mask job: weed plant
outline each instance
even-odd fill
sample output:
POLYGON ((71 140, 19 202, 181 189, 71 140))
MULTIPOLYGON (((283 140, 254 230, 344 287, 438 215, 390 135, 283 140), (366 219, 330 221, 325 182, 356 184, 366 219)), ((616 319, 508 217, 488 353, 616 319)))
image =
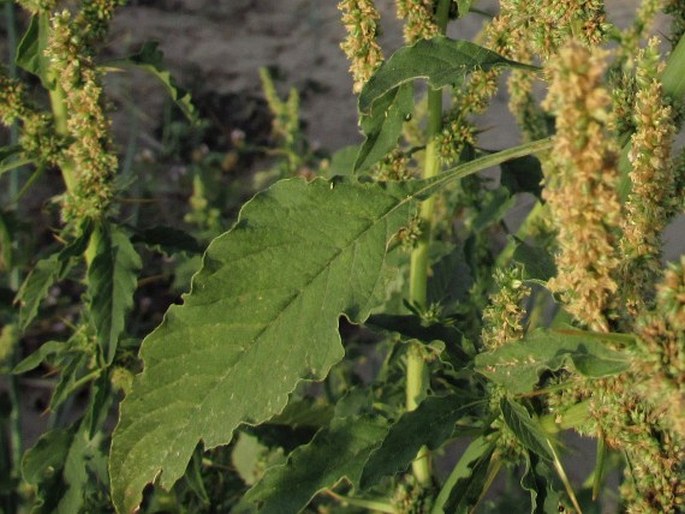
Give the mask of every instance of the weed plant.
POLYGON ((273 115, 273 170, 256 176, 262 190, 244 205, 227 233, 225 214, 232 204, 221 173, 241 165, 241 156, 265 150, 234 130, 229 152, 198 146, 189 165, 190 198, 184 224, 150 227, 126 202, 135 184, 114 150, 102 84, 104 74, 139 67, 160 80, 188 124, 167 125, 164 152, 172 154, 171 140, 185 145, 203 125, 189 95, 173 81, 154 42, 133 55, 104 62, 99 53, 119 0, 22 0, 4 2, 12 58, 0 74, 0 117, 7 128, 8 144, 0 149, 3 201, 0 222, 1 305, 0 364, 8 380, 0 412, 0 512, 61 513, 383 513, 610 512, 669 514, 685 512, 685 257, 664 264, 662 232, 685 208, 685 158, 674 142, 682 122, 685 93, 685 4, 672 0, 643 0, 630 27, 621 30, 607 21, 603 1, 501 0, 496 15, 485 12, 472 0, 396 0, 396 13, 403 22, 405 45, 391 52, 377 42, 383 21, 373 0, 342 0, 338 6, 348 35, 341 46, 350 62, 364 143, 324 158, 309 149, 300 124, 298 92, 281 97, 268 71, 260 72, 267 104, 273 115), (190 289, 153 330, 138 299, 164 260, 164 276, 195 270, 190 289), (23 448, 21 377, 44 376, 51 390, 48 428, 31 448, 23 448), (494 150, 477 120, 504 87, 523 142, 516 147, 494 150), (569 479, 567 445, 571 432, 595 441, 594 469, 580 482, 569 479), (47 180, 61 184, 44 211, 52 227, 48 244, 33 235, 36 186, 47 180), (447 26, 457 17, 485 23, 475 43, 446 37, 447 26), (525 220, 513 231, 507 217, 522 194, 535 201, 525 220), (670 34, 653 38, 655 17, 662 11, 671 18, 670 34), (28 22, 20 39, 15 34, 15 9, 24 9, 28 22), (497 166, 499 179, 478 172, 497 166))

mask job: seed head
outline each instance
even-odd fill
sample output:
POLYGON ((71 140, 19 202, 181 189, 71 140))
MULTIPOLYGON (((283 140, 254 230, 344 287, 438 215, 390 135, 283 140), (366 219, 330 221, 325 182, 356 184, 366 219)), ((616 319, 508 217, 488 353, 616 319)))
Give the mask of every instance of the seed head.
POLYGON ((347 32, 347 37, 341 44, 342 49, 350 61, 350 71, 354 79, 353 91, 358 94, 364 85, 383 61, 382 51, 377 41, 377 37, 380 29, 378 24, 380 16, 375 7, 373 0, 343 0, 338 4, 338 8, 342 13, 342 20, 347 32))
POLYGON ((618 287, 612 275, 620 263, 615 250, 615 234, 620 221, 620 205, 616 189, 618 178, 616 145, 606 129, 611 117, 609 110, 610 96, 601 83, 604 67, 605 52, 599 50, 591 51, 581 44, 573 42, 562 49, 549 68, 551 83, 548 96, 543 105, 556 116, 556 131, 554 147, 545 165, 545 188, 542 195, 548 201, 558 232, 559 251, 556 257, 558 275, 548 283, 552 290, 560 293, 567 304, 567 308, 577 319, 598 330, 607 331, 608 327, 604 312, 618 287))

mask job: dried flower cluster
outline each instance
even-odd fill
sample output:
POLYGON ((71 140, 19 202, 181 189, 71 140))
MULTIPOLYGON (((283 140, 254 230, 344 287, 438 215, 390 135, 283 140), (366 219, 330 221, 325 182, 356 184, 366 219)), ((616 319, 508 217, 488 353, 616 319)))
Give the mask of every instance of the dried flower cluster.
POLYGON ((645 402, 631 384, 632 377, 622 377, 597 381, 588 384, 590 396, 590 411, 596 425, 594 432, 604 437, 608 447, 623 451, 629 464, 624 470, 625 478, 621 486, 621 495, 628 513, 635 514, 676 514, 682 511, 685 494, 685 448, 682 438, 663 426, 661 412, 645 402))
POLYGON ((606 129, 610 119, 610 95, 601 85, 605 55, 604 51, 591 51, 579 43, 571 43, 562 49, 549 68, 552 79, 544 106, 556 115, 556 132, 554 148, 545 166, 545 189, 543 194, 550 206, 558 231, 559 252, 556 258, 558 275, 548 283, 552 290, 561 293, 571 314, 594 329, 607 332, 608 325, 604 312, 617 288, 613 275, 620 263, 615 250, 616 231, 621 219, 620 204, 616 190, 618 175, 616 164, 617 158, 615 144, 606 129))
POLYGON ((663 414, 664 423, 678 435, 685 443, 685 257, 681 257, 680 263, 669 266, 657 288, 657 303, 654 309, 643 314, 636 324, 636 331, 639 337, 640 358, 636 364, 636 371, 645 379, 639 391, 663 414))
POLYGON ((435 0, 396 0, 398 18, 405 20, 404 29, 404 38, 407 43, 413 43, 421 39, 429 39, 439 35, 439 29, 435 21, 434 16, 435 0))
POLYGON ((505 270, 497 269, 495 273, 495 283, 498 290, 490 296, 490 303, 483 312, 482 318, 484 324, 481 335, 483 346, 488 350, 493 350, 505 344, 520 339, 524 334, 523 322, 526 312, 522 304, 530 295, 531 289, 523 283, 521 266, 513 266, 505 270))
POLYGON ((102 89, 98 73, 88 45, 101 34, 117 3, 113 1, 84 2, 84 10, 75 17, 67 10, 53 15, 51 36, 45 53, 50 60, 51 72, 64 96, 64 104, 68 113, 66 125, 68 135, 72 141, 64 154, 75 173, 76 184, 68 191, 63 212, 66 220, 101 217, 110 203, 113 193, 112 179, 117 167, 117 158, 110 150, 109 122, 101 104, 102 89))
POLYGON ((624 295, 628 311, 633 317, 640 310, 645 300, 652 296, 652 288, 660 269, 661 234, 674 212, 675 178, 670 154, 675 130, 671 106, 666 105, 659 77, 661 69, 657 48, 658 40, 652 39, 648 47, 638 53, 636 72, 636 91, 633 112, 635 131, 632 137, 629 158, 632 168, 630 174, 631 190, 625 205, 625 215, 621 247, 624 257, 623 281, 627 289, 624 295))
POLYGON ((56 0, 19 0, 19 4, 25 9, 33 14, 36 14, 40 12, 46 12, 52 10, 56 4, 56 0))
POLYGON ((0 70, 0 118, 5 125, 10 126, 18 120, 23 124, 19 142, 25 156, 35 159, 38 165, 55 165, 59 159, 63 143, 60 137, 55 134, 53 128, 53 118, 48 114, 39 112, 31 107, 27 101, 25 87, 21 82, 9 78, 0 70))
MULTIPOLYGON (((598 0, 580 2, 568 0, 535 0, 531 1, 511 0, 501 0, 500 5, 500 12, 486 28, 486 39, 493 50, 509 58, 522 62, 540 61, 544 64, 550 57, 556 55, 562 46, 572 38, 590 46, 596 45, 604 39, 607 27, 603 2, 598 0)), ((546 135, 547 130, 545 118, 532 94, 534 78, 530 73, 514 70, 508 82, 510 111, 516 118, 526 140, 533 140, 546 135)))
POLYGON ((380 16, 372 0, 343 0, 338 4, 338 8, 342 13, 342 20, 347 32, 347 37, 341 44, 342 49, 350 61, 350 71, 354 79, 353 91, 358 94, 373 73, 383 61, 382 51, 377 41, 379 30, 379 22, 380 16))
POLYGON ((457 162, 466 145, 475 145, 476 141, 477 131, 469 117, 484 112, 487 108, 490 100, 497 90, 497 78, 499 74, 498 70, 481 71, 471 73, 465 85, 453 90, 454 104, 443 120, 443 128, 438 137, 438 144, 441 161, 447 165, 457 162))

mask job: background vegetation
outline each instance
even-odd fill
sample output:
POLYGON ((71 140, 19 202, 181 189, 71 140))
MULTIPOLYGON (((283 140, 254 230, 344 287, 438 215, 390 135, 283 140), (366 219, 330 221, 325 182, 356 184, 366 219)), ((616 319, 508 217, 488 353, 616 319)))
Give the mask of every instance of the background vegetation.
POLYGON ((685 170, 677 139, 682 119, 685 7, 676 1, 644 0, 627 29, 610 23, 603 2, 505 1, 493 12, 476 2, 400 0, 392 7, 401 21, 404 44, 379 39, 386 19, 372 0, 344 0, 338 5, 363 143, 330 151, 311 143, 301 119, 301 100, 319 86, 302 78, 288 93, 280 92, 279 68, 260 70, 263 97, 209 93, 190 96, 169 73, 157 43, 106 46, 110 21, 123 2, 100 0, 69 2, 25 0, 3 3, 9 58, 0 76, 0 116, 6 127, 0 158, 4 195, 0 223, 1 311, 0 360, 7 384, 2 393, 0 499, 2 512, 496 512, 519 510, 535 512, 682 512, 685 495, 685 259, 664 263, 662 233, 683 210, 685 170), (117 110, 145 111, 145 99, 127 97, 124 73, 143 73, 169 96, 148 150, 139 149, 137 124, 113 130, 108 117, 117 110), (500 149, 481 120, 497 93, 505 94, 520 132, 521 144, 500 149), (593 469, 581 479, 569 478, 567 445, 571 433, 594 439, 593 469), (34 441, 21 415, 29 385, 50 391, 40 438, 34 441), (473 43, 454 36, 453 26, 484 25, 473 43), (523 198, 533 203, 520 224, 510 217, 523 198), (660 37, 652 37, 657 19, 668 19, 660 37))

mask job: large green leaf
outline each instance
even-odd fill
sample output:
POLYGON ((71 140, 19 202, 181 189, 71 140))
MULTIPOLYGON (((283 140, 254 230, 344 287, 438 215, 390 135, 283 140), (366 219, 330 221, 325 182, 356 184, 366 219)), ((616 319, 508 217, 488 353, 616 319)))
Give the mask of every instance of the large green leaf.
POLYGON ((131 512, 139 504, 143 487, 161 474, 161 485, 168 488, 182 475, 194 448, 201 439, 208 449, 231 441, 233 430, 241 423, 259 424, 283 410, 289 394, 301 380, 321 380, 344 355, 337 329, 341 313, 356 323, 365 320, 373 306, 383 298, 389 271, 387 256, 394 234, 409 220, 416 200, 436 191, 447 182, 516 156, 547 148, 550 143, 544 140, 478 159, 431 180, 384 184, 363 184, 344 179, 331 182, 319 179, 308 183, 297 179, 280 181, 245 205, 234 228, 210 243, 200 272, 194 277, 191 293, 182 306, 171 306, 162 325, 144 340, 141 351, 145 370, 136 377, 131 394, 122 402, 120 422, 113 436, 110 464, 113 500, 119 512, 131 512))
POLYGON ((453 435, 456 422, 464 416, 467 399, 461 395, 450 395, 441 397, 430 397, 425 399, 416 410, 403 414, 390 429, 378 449, 372 452, 364 469, 361 479, 361 486, 365 488, 373 485, 379 481, 382 477, 395 474, 408 466, 416 456, 420 448, 425 445, 432 450, 437 448, 453 435))
POLYGON ((405 84, 386 92, 373 104, 370 114, 360 116, 360 126, 366 138, 360 149, 354 164, 354 172, 366 170, 384 158, 397 144, 398 139, 401 134, 403 124, 411 114, 414 108, 413 95, 413 89, 410 84, 405 84))
POLYGON ((282 410, 289 394, 301 379, 321 380, 344 353, 337 330, 339 316, 343 313, 356 322, 363 321, 384 292, 386 244, 410 217, 411 201, 403 188, 349 183, 310 182, 283 180, 245 205, 235 229, 212 242, 204 258, 204 267, 194 279, 192 289, 183 306, 171 307, 163 324, 144 341, 142 353, 146 370, 136 379, 132 395, 123 402, 121 421, 114 437, 111 464, 114 500, 121 511, 130 512, 138 503, 141 489, 162 470, 162 485, 169 487, 183 472, 193 448, 201 438, 209 448, 229 442, 233 429, 242 422, 261 423, 282 410))
POLYGON ((237 509, 237 513, 250 512, 249 505, 258 506, 257 511, 261 514, 299 513, 317 493, 327 488, 331 488, 344 479, 356 486, 370 453, 380 444, 387 431, 386 423, 376 419, 361 417, 335 419, 331 427, 321 430, 310 443, 293 451, 285 464, 270 468, 260 482, 247 492, 243 500, 245 507, 237 509))
POLYGON ((380 66, 365 85, 359 97, 359 112, 370 113, 373 103, 394 88, 418 78, 428 79, 429 85, 436 89, 449 85, 456 85, 462 82, 468 73, 478 69, 488 70, 498 66, 510 66, 533 69, 534 67, 510 61, 483 47, 464 40, 454 40, 441 36, 428 40, 421 40, 411 46, 400 48, 385 62, 380 66))
POLYGON ((88 284, 91 297, 90 311, 96 327, 99 343, 107 363, 111 363, 114 358, 119 338, 124 329, 126 316, 133 305, 133 295, 137 287, 138 274, 142 266, 141 259, 124 231, 118 227, 105 224, 100 231, 95 257, 88 271, 88 284))
POLYGON ((537 383, 541 372, 548 370, 557 370, 567 365, 573 365, 576 371, 587 377, 596 378, 618 374, 628 369, 630 364, 630 355, 625 352, 620 353, 609 348, 609 343, 613 343, 617 340, 610 335, 599 334, 574 330, 548 330, 540 329, 527 336, 521 341, 505 345, 492 352, 479 354, 475 360, 477 371, 504 387, 512 394, 517 394, 531 391, 537 383))

